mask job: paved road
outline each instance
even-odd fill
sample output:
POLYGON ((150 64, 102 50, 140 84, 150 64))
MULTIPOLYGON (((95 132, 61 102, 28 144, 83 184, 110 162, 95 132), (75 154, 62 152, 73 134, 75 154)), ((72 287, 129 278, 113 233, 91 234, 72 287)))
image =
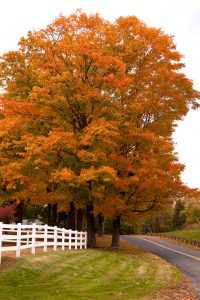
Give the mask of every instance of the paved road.
POLYGON ((192 283, 197 295, 197 299, 200 300, 200 251, 191 249, 183 246, 177 245, 171 242, 157 238, 152 237, 138 236, 121 236, 121 240, 122 239, 136 246, 147 250, 161 257, 177 267, 191 279, 192 283))

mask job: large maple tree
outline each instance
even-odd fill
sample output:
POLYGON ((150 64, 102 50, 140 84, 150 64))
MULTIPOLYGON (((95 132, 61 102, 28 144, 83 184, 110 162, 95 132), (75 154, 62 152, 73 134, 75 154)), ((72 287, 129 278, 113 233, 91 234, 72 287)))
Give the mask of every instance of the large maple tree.
POLYGON ((135 17, 121 17, 113 23, 105 20, 98 15, 87 15, 79 11, 67 17, 61 16, 43 30, 29 32, 20 42, 18 50, 6 53, 1 57, 0 68, 0 79, 3 90, 1 97, 1 113, 2 117, 0 122, 1 146, 0 168, 3 198, 8 197, 20 201, 27 199, 44 204, 57 203, 61 206, 66 206, 73 202, 78 208, 86 207, 88 228, 88 246, 96 246, 93 215, 99 213, 113 218, 114 224, 113 247, 117 247, 120 216, 142 213, 160 205, 167 205, 172 198, 182 191, 183 186, 180 179, 180 174, 183 168, 178 162, 173 150, 172 134, 176 125, 176 121, 181 119, 191 107, 197 107, 198 92, 193 89, 192 83, 181 71, 183 64, 171 37, 163 33, 160 29, 150 28, 135 17))

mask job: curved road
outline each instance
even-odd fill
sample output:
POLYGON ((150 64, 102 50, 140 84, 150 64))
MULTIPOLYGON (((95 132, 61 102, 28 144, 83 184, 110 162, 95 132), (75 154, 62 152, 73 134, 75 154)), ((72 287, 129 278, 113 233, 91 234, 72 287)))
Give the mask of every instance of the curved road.
POLYGON ((191 279, 194 289, 196 292, 197 299, 200 300, 200 251, 189 248, 183 246, 177 245, 171 242, 157 238, 152 237, 140 236, 121 236, 121 239, 133 244, 138 247, 149 251, 161 257, 177 267, 191 279))

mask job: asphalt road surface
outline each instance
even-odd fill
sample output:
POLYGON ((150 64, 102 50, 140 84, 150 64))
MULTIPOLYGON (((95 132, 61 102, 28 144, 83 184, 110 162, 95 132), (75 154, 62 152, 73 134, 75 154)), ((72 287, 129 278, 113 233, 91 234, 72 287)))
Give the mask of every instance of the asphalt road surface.
POLYGON ((172 264, 178 268, 190 278, 192 282, 198 300, 200 300, 200 251, 189 248, 175 244, 171 242, 157 238, 152 237, 138 236, 121 236, 121 239, 133 244, 138 247, 149 251, 161 257, 172 264))

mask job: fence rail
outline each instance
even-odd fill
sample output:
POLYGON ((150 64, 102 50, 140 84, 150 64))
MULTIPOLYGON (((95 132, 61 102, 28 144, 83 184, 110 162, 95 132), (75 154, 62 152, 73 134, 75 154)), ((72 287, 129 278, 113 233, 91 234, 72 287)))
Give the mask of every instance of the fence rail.
POLYGON ((48 247, 52 247, 55 252, 59 246, 62 250, 69 249, 87 249, 87 233, 83 232, 68 230, 64 228, 53 227, 46 225, 38 225, 34 224, 28 225, 24 225, 20 223, 16 224, 5 224, 0 221, 0 265, 2 252, 12 251, 16 251, 16 257, 20 257, 21 251, 23 249, 31 249, 31 253, 35 255, 36 247, 43 247, 43 251, 47 253, 48 247))
POLYGON ((175 235, 171 235, 156 233, 148 233, 148 235, 152 236, 156 236, 158 237, 171 239, 175 240, 179 242, 182 242, 192 245, 199 247, 200 247, 200 241, 198 240, 191 240, 186 238, 174 236, 175 235))

